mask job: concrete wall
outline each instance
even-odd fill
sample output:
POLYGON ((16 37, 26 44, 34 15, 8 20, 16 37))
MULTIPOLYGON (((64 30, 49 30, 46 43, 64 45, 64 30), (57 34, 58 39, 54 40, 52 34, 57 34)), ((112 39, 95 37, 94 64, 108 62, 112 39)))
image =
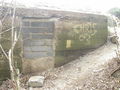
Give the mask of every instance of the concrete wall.
POLYGON ((49 69, 50 67, 53 68, 55 64, 55 66, 59 66, 69 62, 77 58, 81 55, 86 53, 92 49, 94 49, 102 45, 106 42, 107 38, 108 31, 107 30, 107 18, 104 16, 95 15, 83 14, 81 15, 80 13, 80 16, 70 16, 61 18, 57 18, 51 17, 53 18, 49 18, 41 17, 43 18, 37 17, 26 17, 27 19, 24 18, 23 21, 22 33, 23 37, 23 53, 24 57, 23 64, 24 72, 34 72, 41 71, 47 69, 48 69, 47 65, 49 64, 49 69), (48 57, 51 57, 50 61, 49 61, 48 57), (36 64, 39 63, 38 65, 36 64), (34 67, 35 64, 35 69, 34 67), (38 67, 39 69, 36 68, 38 67))
MULTIPOLYGON (((59 66, 69 62, 70 61, 75 59, 89 51, 94 48, 96 48, 100 46, 106 42, 107 36, 107 21, 106 17, 102 15, 90 14, 73 12, 61 11, 50 10, 38 9, 33 9, 17 8, 16 11, 16 15, 17 15, 19 19, 23 18, 22 21, 23 22, 22 29, 22 42, 23 40, 22 48, 23 54, 22 52, 23 57, 22 62, 22 72, 25 73, 32 73, 44 71, 44 70, 52 68, 55 66, 59 66)), ((1 61, 4 59, 0 59, 0 78, 5 79, 7 78, 5 77, 9 77, 9 70, 8 63, 1 61), (7 68, 2 68, 5 67, 7 68)), ((20 54, 21 50, 22 49, 18 48, 15 51, 16 56, 15 59, 19 61, 18 66, 19 64, 21 68, 20 61, 21 63, 21 58, 20 54)), ((3 41, 2 43, 4 48, 6 48, 6 50, 8 50, 10 46, 7 41, 3 41)), ((10 36, 9 33, 8 36, 10 36)))
POLYGON ((48 21, 41 21, 41 19, 25 19, 24 17, 23 22, 22 28, 23 44, 23 52, 24 58, 38 58, 43 57, 54 56, 53 50, 53 46, 54 30, 54 22, 48 21))
MULTIPOLYGON (((16 20, 17 28, 19 25, 22 17, 24 20, 23 21, 22 29, 23 41, 22 49, 21 51, 21 46, 21 42, 17 44, 17 46, 15 49, 14 54, 14 58, 16 66, 20 68, 22 67, 22 72, 27 73, 31 73, 44 71, 44 70, 52 68, 55 66, 59 66, 64 64, 79 57, 82 54, 87 52, 92 48, 96 48, 105 43, 107 36, 107 26, 106 17, 102 15, 89 14, 63 11, 48 10, 40 9, 33 9, 17 8, 16 11, 17 19, 19 20, 16 20), (21 52, 22 51, 23 51, 23 58, 22 58, 21 57, 21 52), (94 28, 92 29, 88 29, 89 26, 92 26, 89 28, 94 28), (85 37, 89 37, 90 36, 89 40, 85 37), (21 66, 21 59, 22 59, 22 64, 21 66), (23 18, 27 16, 28 18, 23 18), (84 51, 82 50, 80 49, 84 49, 84 51), (29 17, 33 17, 31 18, 30 19, 29 17), (92 34, 95 33, 95 35, 92 34), (83 28, 85 29, 80 29, 83 28)), ((3 80, 8 79, 6 78, 10 77, 9 66, 7 59, 4 56, 0 50, 0 81, 3 80)), ((10 47, 10 32, 5 33, 2 37, 3 37, 8 39, 2 39, 1 44, 7 53, 10 47)), ((3 26, 7 26, 3 29, 5 30, 11 26, 10 18, 9 16, 6 20, 6 24, 3 26)))
POLYGON ((23 20, 22 30, 23 40, 23 49, 22 47, 23 53, 23 57, 22 62, 23 68, 22 70, 24 73, 28 73, 42 71, 51 68, 53 68, 55 64, 55 66, 59 66, 64 64, 79 57, 83 52, 85 53, 89 51, 89 49, 97 48, 98 47, 106 42, 107 36, 107 22, 106 17, 102 15, 90 14, 73 12, 61 11, 50 10, 38 9, 33 9, 17 8, 16 11, 16 15, 21 18, 22 16, 23 20), (28 17, 29 18, 24 18, 24 17, 28 17), (38 22, 40 23, 35 23, 38 22))
POLYGON ((54 58, 52 57, 41 57, 43 58, 31 59, 33 60, 29 59, 23 58, 23 67, 22 72, 25 74, 31 73, 35 73, 45 71, 45 70, 54 68, 54 58))
POLYGON ((23 48, 23 71, 24 73, 28 73, 32 72, 30 73, 41 71, 55 67, 54 66, 54 60, 53 58, 55 53, 53 49, 54 44, 53 46, 54 30, 54 22, 47 20, 43 18, 44 19, 36 18, 29 18, 25 17, 27 18, 22 19, 22 32, 23 48))
POLYGON ((59 66, 69 62, 88 52, 89 51, 99 47, 100 46, 104 44, 107 40, 108 31, 107 26, 107 18, 105 16, 95 15, 84 14, 86 13, 82 14, 78 15, 80 16, 73 15, 75 16, 69 16, 61 18, 58 22, 56 22, 55 28, 56 32, 55 37, 56 37, 55 52, 55 66, 59 66))

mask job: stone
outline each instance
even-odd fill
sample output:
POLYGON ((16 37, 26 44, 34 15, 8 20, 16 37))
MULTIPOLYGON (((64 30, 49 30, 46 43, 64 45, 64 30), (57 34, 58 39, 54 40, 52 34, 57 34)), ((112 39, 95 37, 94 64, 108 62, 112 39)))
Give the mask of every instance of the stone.
POLYGON ((42 87, 43 86, 45 77, 41 76, 34 76, 30 77, 30 78, 28 82, 28 86, 31 87, 42 87))
POLYGON ((110 37, 110 41, 115 44, 118 44, 118 36, 115 35, 110 37))

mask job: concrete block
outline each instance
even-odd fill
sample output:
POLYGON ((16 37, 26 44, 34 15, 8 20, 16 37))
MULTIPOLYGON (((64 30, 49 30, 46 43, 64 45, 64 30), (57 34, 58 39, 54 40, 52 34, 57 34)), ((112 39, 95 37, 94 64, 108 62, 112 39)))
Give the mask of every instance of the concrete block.
POLYGON ((54 56, 54 51, 50 51, 52 52, 47 52, 47 55, 50 56, 54 56))
POLYGON ((47 52, 24 52, 24 58, 35 59, 36 58, 47 57, 47 55, 48 57, 47 52))
POLYGON ((51 33, 55 30, 53 28, 49 28, 45 27, 47 28, 38 27, 40 28, 36 27, 38 28, 28 27, 23 27, 22 29, 22 33, 43 33, 48 32, 46 33, 51 33))
POLYGON ((45 34, 40 35, 36 33, 37 34, 33 34, 32 37, 32 39, 53 39, 53 35, 43 35, 45 34))
POLYGON ((42 87, 43 86, 45 77, 41 76, 34 76, 30 77, 30 78, 28 82, 28 86, 31 87, 42 87))
POLYGON ((52 47, 53 46, 27 46, 29 47, 24 47, 24 51, 36 52, 40 52, 44 51, 48 52, 53 50, 52 47))
POLYGON ((25 45, 22 45, 26 47, 27 46, 40 46, 45 44, 45 41, 43 40, 27 40, 22 43, 25 45))
POLYGON ((35 22, 31 22, 31 27, 49 27, 49 28, 53 27, 54 23, 52 22, 41 22, 35 21, 37 22, 33 21, 35 22))
MULTIPOLYGON (((49 39, 45 39, 35 40, 30 39, 32 40, 27 40, 23 41, 23 46, 26 46, 24 47, 29 46, 52 46, 53 44, 53 40, 49 39)), ((26 36, 26 38, 27 38, 27 37, 26 36)))
POLYGON ((49 45, 47 46, 52 45, 53 45, 53 40, 51 39, 46 39, 45 41, 45 45, 49 45))
POLYGON ((42 72, 48 69, 50 69, 54 68, 54 57, 40 57, 42 58, 31 59, 23 58, 23 63, 22 61, 23 65, 23 68, 22 69, 24 74, 35 73, 42 72))
POLYGON ((32 40, 31 43, 32 46, 40 46, 45 44, 45 41, 43 40, 32 40))

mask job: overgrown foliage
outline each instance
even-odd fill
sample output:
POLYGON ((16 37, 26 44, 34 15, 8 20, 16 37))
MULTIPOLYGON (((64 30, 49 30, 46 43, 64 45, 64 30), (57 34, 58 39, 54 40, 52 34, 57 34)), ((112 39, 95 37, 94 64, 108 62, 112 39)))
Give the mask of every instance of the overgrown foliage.
POLYGON ((120 19, 120 8, 113 8, 109 10, 109 13, 113 15, 114 15, 120 19))

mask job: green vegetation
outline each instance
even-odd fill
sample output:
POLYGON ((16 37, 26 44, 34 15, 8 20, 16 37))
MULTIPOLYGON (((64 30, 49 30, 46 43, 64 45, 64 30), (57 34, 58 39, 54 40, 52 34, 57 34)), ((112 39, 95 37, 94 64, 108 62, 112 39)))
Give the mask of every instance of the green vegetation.
POLYGON ((120 19, 120 8, 113 8, 109 10, 109 13, 113 15, 114 15, 120 19))

